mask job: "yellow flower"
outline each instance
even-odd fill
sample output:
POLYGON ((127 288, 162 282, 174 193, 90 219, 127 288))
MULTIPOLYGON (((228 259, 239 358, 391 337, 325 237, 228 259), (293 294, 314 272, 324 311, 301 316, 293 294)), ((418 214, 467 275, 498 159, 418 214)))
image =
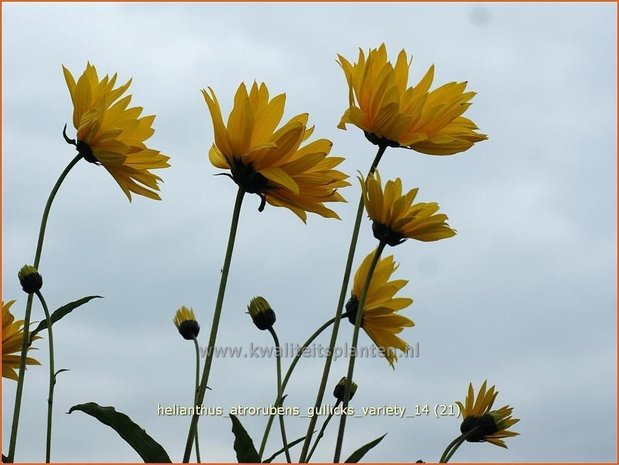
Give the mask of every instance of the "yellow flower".
POLYGON ((411 62, 403 49, 399 54, 395 66, 388 62, 386 48, 383 43, 378 49, 370 49, 367 58, 360 48, 357 64, 352 64, 339 54, 339 62, 345 74, 349 88, 349 107, 342 117, 338 127, 345 130, 345 124, 352 124, 363 130, 368 140, 377 145, 408 148, 425 154, 438 155, 449 155, 465 151, 475 143, 487 139, 486 135, 475 132, 478 128, 472 121, 462 115, 472 103, 468 102, 474 97, 475 92, 465 92, 467 82, 451 82, 429 92, 434 76, 433 64, 415 87, 407 87, 411 62))
POLYGON ((193 340, 199 335, 200 327, 198 323, 193 309, 189 308, 185 306, 181 306, 177 311, 173 320, 174 323, 182 337, 187 340, 193 340))
MULTIPOLYGON (((381 351, 393 368, 397 358, 396 349, 406 352, 409 348, 407 343, 397 336, 404 328, 415 326, 413 321, 397 313, 397 312, 413 304, 413 299, 402 297, 395 297, 395 294, 407 284, 407 280, 389 280, 398 267, 391 255, 379 260, 371 279, 364 306, 361 326, 374 343, 381 351)), ((372 251, 363 261, 357 270, 355 275, 351 298, 346 305, 346 310, 350 323, 355 323, 359 300, 375 251, 372 251)))
POLYGON ((215 142, 209 152, 210 161, 217 168, 231 170, 229 175, 245 192, 258 194, 261 198, 260 212, 267 202, 274 206, 288 208, 305 222, 307 212, 312 212, 328 218, 339 218, 338 214, 323 205, 328 202, 345 202, 344 198, 337 192, 338 188, 348 186, 347 175, 334 169, 344 158, 329 156, 332 144, 328 139, 319 139, 302 146, 312 134, 314 128, 307 128, 308 114, 299 114, 277 129, 284 111, 285 94, 280 94, 270 99, 266 84, 259 85, 254 82, 249 93, 244 83, 239 86, 234 99, 234 106, 225 125, 223 120, 219 103, 212 89, 202 91, 213 121, 215 142))
POLYGON ((158 151, 148 148, 144 142, 154 134, 152 127, 155 115, 140 117, 143 109, 139 107, 127 108, 131 100, 131 95, 122 96, 130 86, 131 80, 115 89, 117 74, 110 79, 107 75, 99 81, 94 65, 87 64, 85 71, 76 82, 69 70, 63 66, 64 75, 74 107, 73 123, 77 133, 77 141, 71 140, 65 135, 67 142, 74 144, 83 158, 92 163, 103 165, 116 181, 131 201, 131 192, 150 198, 160 200, 158 183, 162 179, 149 171, 153 169, 167 168, 169 158, 158 151))
MULTIPOLYGON (((23 320, 15 320, 15 317, 10 313, 10 308, 16 301, 9 301, 5 303, 3 300, 2 305, 2 377, 18 381, 18 372, 20 364, 20 355, 14 355, 15 353, 21 354, 23 335, 23 320)), ((27 356, 26 361, 26 365, 41 365, 38 361, 27 356)), ((36 335, 34 339, 40 339, 36 335)))
POLYGON ((486 389, 487 381, 484 381, 479 391, 476 400, 472 384, 469 384, 468 392, 464 404, 460 402, 456 402, 460 409, 463 418, 463 422, 460 429, 463 434, 471 431, 476 428, 466 440, 470 442, 488 442, 501 447, 507 448, 503 439, 509 437, 517 436, 519 433, 507 430, 512 426, 521 420, 512 417, 512 408, 508 406, 504 406, 497 410, 491 410, 498 393, 493 385, 490 389, 486 389))
POLYGON ((446 224, 447 216, 443 214, 436 214, 440 206, 436 203, 413 203, 418 191, 417 187, 411 190, 405 195, 402 194, 402 183, 400 178, 388 181, 383 189, 379 172, 377 170, 365 180, 361 179, 363 200, 369 217, 373 222, 373 230, 375 238, 392 246, 400 244, 409 238, 424 241, 435 241, 454 236, 457 233, 446 224))

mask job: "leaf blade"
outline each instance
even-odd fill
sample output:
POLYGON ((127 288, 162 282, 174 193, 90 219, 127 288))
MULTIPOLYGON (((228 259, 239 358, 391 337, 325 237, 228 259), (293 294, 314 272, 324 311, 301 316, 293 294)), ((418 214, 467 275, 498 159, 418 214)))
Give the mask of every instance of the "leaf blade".
POLYGON ((236 453, 238 463, 261 463, 260 457, 255 447, 251 438, 241 423, 235 415, 229 414, 232 422, 232 431, 235 437, 234 445, 234 449, 236 453))
POLYGON ((366 453, 380 443, 387 433, 384 434, 384 435, 366 444, 360 448, 355 451, 344 463, 356 463, 363 458, 366 453))
MULTIPOLYGON (((82 298, 64 305, 53 312, 50 316, 51 321, 52 325, 71 312, 75 309, 83 305, 93 299, 98 298, 103 298, 102 296, 94 295, 82 298)), ((34 336, 38 333, 46 329, 47 329, 47 319, 43 319, 39 324, 30 334, 30 342, 32 343, 34 336)))

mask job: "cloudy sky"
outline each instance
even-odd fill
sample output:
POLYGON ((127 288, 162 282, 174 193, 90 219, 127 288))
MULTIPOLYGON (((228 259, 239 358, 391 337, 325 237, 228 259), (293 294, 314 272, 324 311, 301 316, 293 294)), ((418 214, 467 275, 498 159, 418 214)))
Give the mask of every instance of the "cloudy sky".
MULTIPOLYGON (((181 460, 189 418, 157 416, 157 406, 188 405, 192 395, 193 346, 179 337, 171 321, 179 305, 193 306, 202 325, 201 343, 206 345, 236 186, 226 177, 216 177, 206 155, 213 140, 212 125, 199 89, 211 85, 227 113, 239 82, 265 81, 273 94, 287 93, 286 116, 308 111, 317 135, 334 141, 333 153, 347 157, 342 169, 353 177, 353 186, 343 192, 350 203, 335 206, 343 221, 311 216, 306 226, 287 210, 270 207, 258 213, 259 198, 249 196, 244 203, 218 342, 222 346, 270 345, 269 335, 258 331, 244 312, 250 297, 264 294, 278 313, 277 329, 283 342, 300 343, 334 313, 359 190, 354 174, 367 169, 375 150, 355 127, 341 132, 336 126, 348 100, 345 79, 335 60, 338 53, 355 60, 357 51, 385 43, 393 58, 402 47, 414 56, 411 79, 416 82, 431 64, 436 64, 435 84, 466 80, 477 95, 468 114, 490 138, 464 154, 440 158, 391 149, 380 164, 383 178, 401 176, 405 185, 420 187, 420 200, 439 201, 459 235, 437 243, 408 242, 392 251, 401 265, 396 275, 410 281, 402 293, 416 300, 405 312, 417 325, 402 334, 410 344, 420 343, 419 358, 401 359, 393 371, 383 359, 361 359, 357 362, 355 407, 449 404, 464 398, 469 381, 477 386, 486 379, 500 390, 498 403, 513 405, 521 436, 509 441, 508 451, 486 444, 464 444, 453 459, 465 461, 615 461, 616 451, 616 157, 616 37, 614 4, 112 4, 3 4, 2 299, 18 299, 15 312, 23 311, 26 299, 14 275, 33 256, 40 215, 52 184, 75 153, 61 138, 62 126, 71 122, 72 107, 61 70, 63 64, 78 76, 90 60, 102 74, 117 72, 121 81, 132 78, 133 103, 158 116, 151 145, 170 156, 172 167, 163 172, 162 203, 138 197, 130 204, 105 169, 81 162, 70 174, 54 204, 41 263, 46 298, 52 308, 88 294, 103 295, 56 326, 56 367, 72 370, 59 376, 55 395, 54 461, 135 461, 140 459, 115 433, 83 413, 64 414, 72 405, 92 401, 124 411, 163 445, 174 460, 181 460)), ((460 433, 458 418, 354 418, 349 421, 343 456, 385 432, 385 440, 366 457, 373 461, 437 461, 444 447, 460 433)), ((275 397, 274 359, 215 359, 206 403, 224 408, 269 405, 275 397)), ((16 460, 44 460, 47 346, 41 339, 36 355, 44 365, 28 370, 16 460)), ((235 461, 229 418, 212 416, 201 421, 203 461, 235 461)), ((324 360, 304 358, 289 387, 287 403, 304 409, 313 404, 324 360)), ((3 452, 7 450, 16 383, 3 381, 3 452)), ((331 461, 337 426, 332 422, 315 459, 331 461)), ((368 221, 363 222, 356 263, 375 246, 368 221)), ((261 439, 265 417, 242 417, 255 443, 261 439)), ((308 419, 288 418, 288 437, 303 436, 308 419)), ((346 372, 347 359, 334 364, 330 387, 346 372)), ((344 323, 340 343, 351 340, 352 326, 344 323)), ((278 433, 272 432, 268 451, 280 447, 278 433)), ((360 344, 371 345, 363 333, 360 344)))

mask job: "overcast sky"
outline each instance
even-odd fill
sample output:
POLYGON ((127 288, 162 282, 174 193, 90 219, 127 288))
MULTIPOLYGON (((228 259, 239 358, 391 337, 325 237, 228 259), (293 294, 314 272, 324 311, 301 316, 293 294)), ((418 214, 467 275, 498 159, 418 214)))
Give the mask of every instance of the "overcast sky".
MULTIPOLYGON (((227 177, 216 177, 206 154, 213 140, 212 124, 199 89, 212 86, 227 114, 239 82, 266 81, 272 94, 287 93, 286 116, 308 111, 317 136, 333 140, 333 154, 347 157, 341 168, 352 176, 352 186, 342 192, 351 203, 335 205, 342 222, 311 215, 306 226, 287 210, 269 206, 259 214, 257 196, 245 198, 217 345, 270 345, 269 334, 257 331, 244 311, 252 296, 265 295, 277 312, 280 340, 298 344, 334 313, 359 190, 355 174, 368 168, 375 150, 354 126, 343 132, 335 127, 347 104, 347 87, 336 56, 356 59, 357 51, 385 43, 392 58, 404 47, 413 56, 412 79, 415 83, 433 62, 436 66, 435 85, 465 79, 477 94, 467 114, 490 139, 454 157, 433 157, 391 148, 381 163, 382 178, 401 176, 405 185, 420 187, 419 200, 438 201, 459 235, 437 243, 408 242, 390 251, 401 265, 396 277, 411 280, 401 293, 416 300, 404 313, 417 324, 401 334, 411 344, 419 343, 420 358, 401 359, 393 371, 383 359, 358 360, 354 406, 448 404, 464 398, 469 381, 477 387, 486 378, 499 389, 498 405, 513 405, 521 436, 508 440, 509 451, 487 444, 465 444, 453 458, 460 461, 614 461, 616 452, 616 194, 616 6, 612 4, 101 4, 3 4, 2 299, 18 299, 14 312, 23 311, 26 299, 15 277, 19 267, 32 261, 41 212, 54 181, 75 153, 60 136, 64 123, 71 125, 72 106, 60 68, 64 63, 77 77, 89 60, 102 74, 117 72, 122 82, 132 77, 133 103, 158 116, 150 145, 170 156, 172 167, 162 172, 162 203, 138 197, 130 204, 106 170, 82 161, 70 174, 54 203, 41 264, 46 298, 52 308, 89 294, 106 296, 76 311, 56 326, 56 367, 72 370, 59 376, 56 392, 53 460, 60 461, 135 461, 140 459, 113 431, 82 413, 64 414, 74 404, 92 401, 124 411, 164 446, 174 460, 181 460, 189 418, 157 416, 157 405, 191 404, 194 347, 179 336, 171 320, 179 305, 193 306, 202 326, 201 343, 206 345, 236 187, 227 177)), ((460 419, 452 418, 367 418, 349 420, 343 456, 385 432, 387 438, 365 458, 374 461, 437 461, 445 446, 459 434, 460 419)), ((269 405, 275 397, 274 359, 215 359, 206 403, 220 407, 269 405)), ((28 370, 16 460, 43 461, 47 383, 47 344, 41 339, 36 355, 44 366, 28 370)), ((235 461, 229 418, 204 418, 200 424, 203 461, 235 461)), ((288 389, 287 405, 312 406, 324 359, 303 359, 288 389)), ((16 382, 3 380, 3 452, 7 451, 16 382)), ((331 461, 337 423, 333 421, 314 459, 331 461)), ((368 221, 364 221, 355 266, 375 246, 368 221)), ((243 423, 258 444, 266 419, 243 417, 243 423)), ((287 422, 289 439, 304 435, 308 420, 290 417, 287 422)), ((329 387, 345 373, 348 359, 335 363, 329 387)), ((352 326, 343 323, 340 343, 351 340, 352 326)), ((274 451, 282 444, 274 430, 267 451, 274 451)), ((363 333, 360 344, 371 345, 363 333)))

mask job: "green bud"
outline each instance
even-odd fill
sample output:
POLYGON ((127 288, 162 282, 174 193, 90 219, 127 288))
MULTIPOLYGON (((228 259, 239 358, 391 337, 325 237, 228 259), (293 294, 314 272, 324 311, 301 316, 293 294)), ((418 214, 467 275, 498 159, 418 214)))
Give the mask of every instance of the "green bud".
POLYGON ((32 294, 40 290, 42 286, 43 282, 42 277, 36 268, 32 266, 28 265, 24 265, 18 273, 18 277, 23 290, 28 294, 32 294))
POLYGON ((258 297, 253 298, 248 306, 248 312, 257 328, 261 330, 266 330, 272 327, 276 320, 276 316, 269 304, 263 297, 258 296, 258 297))

